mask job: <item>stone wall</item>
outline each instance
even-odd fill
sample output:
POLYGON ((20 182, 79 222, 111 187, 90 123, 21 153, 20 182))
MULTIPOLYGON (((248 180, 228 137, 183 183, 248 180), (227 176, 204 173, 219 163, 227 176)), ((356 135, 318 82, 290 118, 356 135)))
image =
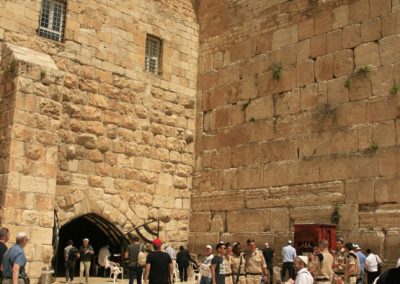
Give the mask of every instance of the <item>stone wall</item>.
POLYGON ((337 229, 340 236, 359 244, 364 248, 371 247, 390 262, 400 256, 400 229, 397 221, 400 216, 399 172, 400 150, 400 63, 399 51, 400 45, 400 2, 391 0, 325 1, 202 0, 198 14, 200 26, 199 74, 196 121, 196 167, 192 200, 193 213, 190 224, 190 248, 200 252, 205 243, 215 243, 219 240, 243 241, 252 235, 260 245, 269 240, 278 252, 288 238, 293 236, 294 224, 316 223, 331 224, 332 213, 337 209, 341 217, 337 229))
POLYGON ((0 173, 2 203, 1 224, 10 227, 12 240, 18 230, 27 230, 33 240, 27 251, 31 276, 35 278, 39 276, 41 267, 48 257, 40 255, 44 249, 50 250, 53 208, 58 208, 61 225, 86 213, 95 213, 115 224, 123 233, 149 219, 169 216, 171 221, 162 225, 161 238, 179 245, 187 242, 194 156, 195 100, 197 80, 198 26, 191 1, 108 1, 104 0, 68 1, 65 42, 57 43, 37 36, 40 1, 9 0, 0 2, 0 43, 6 52, 2 53, 2 72, 1 121, 0 126, 2 147, 0 173), (163 38, 163 52, 162 75, 153 75, 144 71, 145 46, 147 33, 163 38), (14 82, 8 74, 9 55, 20 54, 19 58, 13 61, 16 65, 14 82), (43 67, 40 61, 47 55, 55 67, 51 70, 43 67))

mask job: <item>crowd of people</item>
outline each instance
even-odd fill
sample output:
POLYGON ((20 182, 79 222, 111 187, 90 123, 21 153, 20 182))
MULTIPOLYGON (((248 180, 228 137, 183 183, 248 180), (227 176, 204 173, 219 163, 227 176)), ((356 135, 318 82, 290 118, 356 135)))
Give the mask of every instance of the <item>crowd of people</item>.
MULTIPOLYGON (((365 250, 365 255, 360 246, 339 238, 336 243, 336 250, 329 250, 329 244, 328 240, 322 240, 316 245, 306 244, 298 255, 290 239, 281 251, 282 261, 280 273, 276 273, 273 268, 275 252, 266 242, 264 248, 258 250, 255 240, 250 238, 246 243, 247 248, 243 250, 239 241, 233 244, 220 242, 215 245, 215 249, 210 245, 206 245, 204 251, 204 258, 199 262, 181 245, 177 254, 170 244, 163 244, 161 240, 157 238, 150 244, 140 244, 139 238, 135 236, 123 255, 129 270, 129 284, 134 284, 135 280, 139 284, 169 284, 179 280, 172 277, 177 274, 175 270, 178 266, 180 282, 187 282, 190 263, 199 277, 199 284, 250 284, 271 283, 306 284, 400 284, 400 258, 395 267, 382 273, 382 259, 370 249, 365 250)), ((30 282, 25 270, 26 260, 24 249, 29 240, 27 234, 23 232, 17 233, 15 244, 7 248, 10 236, 8 228, 0 228, 0 278, 3 284, 26 284, 30 282)), ((84 238, 79 249, 75 247, 71 239, 64 249, 66 280, 69 284, 74 279, 76 262, 80 260, 80 283, 88 283, 90 266, 95 252, 88 239, 84 238)), ((106 270, 110 253, 107 246, 100 248, 98 263, 106 270)))

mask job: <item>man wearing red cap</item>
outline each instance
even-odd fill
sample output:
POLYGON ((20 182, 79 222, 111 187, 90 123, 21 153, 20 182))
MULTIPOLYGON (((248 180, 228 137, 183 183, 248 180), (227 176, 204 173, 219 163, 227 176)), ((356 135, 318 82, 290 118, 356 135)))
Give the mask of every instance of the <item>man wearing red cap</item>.
POLYGON ((145 284, 147 284, 147 279, 149 279, 149 284, 167 284, 172 283, 173 267, 172 260, 168 253, 161 251, 161 247, 162 243, 160 239, 155 239, 153 242, 154 251, 149 253, 148 257, 147 255, 145 270, 143 278, 145 284))

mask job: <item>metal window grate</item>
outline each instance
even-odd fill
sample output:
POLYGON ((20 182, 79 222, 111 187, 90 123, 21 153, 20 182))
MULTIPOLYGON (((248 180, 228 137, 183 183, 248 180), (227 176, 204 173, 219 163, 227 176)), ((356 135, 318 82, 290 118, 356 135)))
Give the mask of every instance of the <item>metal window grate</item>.
POLYGON ((145 70, 152 73, 156 74, 160 74, 161 72, 161 67, 162 45, 162 40, 159 38, 151 35, 147 35, 146 44, 145 65, 145 70))
POLYGON ((66 0, 42 0, 42 4, 41 8, 39 24, 39 29, 38 33, 39 35, 49 39, 61 42, 64 38, 64 34, 66 13, 66 0))

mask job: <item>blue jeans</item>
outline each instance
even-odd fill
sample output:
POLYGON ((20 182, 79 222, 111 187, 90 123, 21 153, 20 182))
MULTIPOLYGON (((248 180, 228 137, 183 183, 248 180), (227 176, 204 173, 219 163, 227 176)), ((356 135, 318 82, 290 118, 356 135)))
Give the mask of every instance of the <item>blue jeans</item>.
POLYGON ((140 284, 142 283, 142 278, 143 268, 139 266, 135 266, 133 267, 129 267, 129 284, 133 284, 135 278, 137 279, 137 283, 140 284))

